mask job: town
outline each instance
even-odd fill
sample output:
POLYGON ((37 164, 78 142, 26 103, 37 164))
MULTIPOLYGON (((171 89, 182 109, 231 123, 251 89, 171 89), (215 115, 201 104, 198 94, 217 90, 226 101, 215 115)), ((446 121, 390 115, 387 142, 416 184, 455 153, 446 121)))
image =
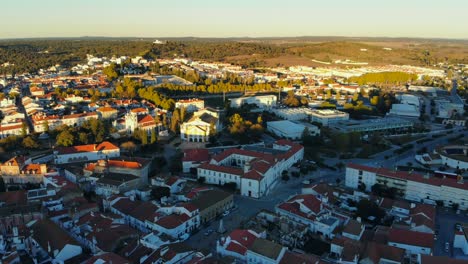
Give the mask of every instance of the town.
MULTIPOLYGON (((199 60, 184 56, 165 57, 117 55, 110 57, 87 54, 85 61, 70 66, 55 64, 37 71, 11 73, 15 65, 9 61, 0 61, 3 73, 0 79, 0 159, 0 245, 1 263, 283 263, 468 263, 468 180, 467 111, 468 65, 441 63, 425 66, 395 65, 375 65, 340 58, 316 67, 302 65, 269 67, 259 70, 221 61, 199 60)), ((152 40, 153 50, 163 49, 170 41, 152 40)))

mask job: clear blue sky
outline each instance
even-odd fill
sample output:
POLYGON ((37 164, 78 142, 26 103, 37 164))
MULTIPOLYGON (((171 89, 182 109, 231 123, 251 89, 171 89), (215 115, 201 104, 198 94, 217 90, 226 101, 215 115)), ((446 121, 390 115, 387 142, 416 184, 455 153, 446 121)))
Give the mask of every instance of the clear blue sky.
POLYGON ((0 5, 0 38, 40 37, 119 36, 154 37, 180 37, 184 36, 207 37, 240 37, 293 36, 364 36, 468 38, 468 0, 284 0, 62 0, 4 0, 0 5))

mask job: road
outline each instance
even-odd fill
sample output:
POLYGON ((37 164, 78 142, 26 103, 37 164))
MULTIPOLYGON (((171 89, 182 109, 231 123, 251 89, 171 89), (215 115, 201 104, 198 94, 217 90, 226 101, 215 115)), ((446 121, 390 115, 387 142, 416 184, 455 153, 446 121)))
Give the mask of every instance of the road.
POLYGON ((453 212, 450 208, 441 208, 437 210, 436 223, 436 227, 438 231, 438 237, 434 244, 434 248, 433 250, 435 256, 447 256, 459 258, 462 257, 466 258, 459 249, 454 249, 453 244, 455 228, 455 223, 468 223, 468 216, 462 214, 457 214, 453 212), (445 251, 445 244, 447 241, 450 245, 449 253, 445 251))
MULTIPOLYGON (((227 231, 227 234, 233 230, 239 228, 240 224, 246 221, 254 216, 262 210, 274 211, 277 204, 286 200, 293 195, 301 193, 302 182, 305 180, 311 180, 315 182, 323 181, 324 182, 335 182, 336 178, 343 177, 344 172, 337 172, 326 170, 320 172, 316 171, 302 177, 297 178, 291 177, 289 181, 279 183, 267 196, 258 199, 247 197, 236 194, 234 197, 234 202, 238 210, 235 210, 227 216, 222 218, 224 227, 227 231)), ((186 242, 193 247, 200 249, 209 249, 215 254, 216 242, 223 234, 218 234, 216 231, 219 226, 220 219, 211 222, 209 225, 203 226, 199 232, 191 236, 186 242), (205 232, 210 229, 215 232, 205 236, 205 232)))

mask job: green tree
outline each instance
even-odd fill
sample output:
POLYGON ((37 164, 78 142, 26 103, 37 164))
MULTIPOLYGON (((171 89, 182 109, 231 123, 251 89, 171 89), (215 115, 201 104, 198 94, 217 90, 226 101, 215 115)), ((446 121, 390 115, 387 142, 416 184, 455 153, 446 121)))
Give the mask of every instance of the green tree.
POLYGON ((65 129, 57 135, 56 140, 57 145, 66 147, 68 146, 72 146, 74 143, 74 139, 75 141, 74 135, 67 129, 65 129))
POLYGON ((115 63, 111 63, 111 64, 103 69, 103 73, 106 75, 108 80, 112 81, 118 78, 117 65, 115 63))
POLYGON ((42 125, 43 125, 43 128, 44 132, 49 133, 49 124, 48 120, 45 120, 42 125))
POLYGON ((22 124, 21 133, 22 137, 25 137, 26 136, 28 132, 28 128, 26 123, 24 121, 22 124))
POLYGON ((23 147, 30 149, 35 149, 39 148, 39 144, 30 136, 28 136, 24 138, 22 142, 23 147))
POLYGON ((143 145, 147 145, 148 143, 148 135, 146 130, 140 130, 140 137, 142 144, 143 145))
POLYGON ((156 142, 157 141, 156 130, 154 129, 152 129, 151 134, 151 139, 150 143, 152 144, 156 142))
POLYGON ((180 110, 180 121, 183 122, 185 121, 186 113, 186 109, 185 107, 181 107, 180 110))
POLYGON ((135 143, 132 141, 129 141, 122 143, 120 147, 125 150, 129 152, 130 152, 131 156, 133 156, 133 154, 137 147, 135 143))
POLYGON ((170 129, 173 133, 177 133, 180 121, 180 114, 179 109, 175 109, 173 113, 172 114, 171 120, 170 129))

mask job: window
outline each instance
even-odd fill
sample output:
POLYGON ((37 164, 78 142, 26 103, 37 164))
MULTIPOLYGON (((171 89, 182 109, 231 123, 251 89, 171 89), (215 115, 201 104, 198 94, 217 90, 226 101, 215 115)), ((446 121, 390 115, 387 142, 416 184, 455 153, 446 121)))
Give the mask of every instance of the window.
POLYGON ((251 181, 249 181, 249 187, 251 187, 251 181))
POLYGON ((363 175, 363 171, 361 170, 359 170, 359 175, 362 176, 363 175))

